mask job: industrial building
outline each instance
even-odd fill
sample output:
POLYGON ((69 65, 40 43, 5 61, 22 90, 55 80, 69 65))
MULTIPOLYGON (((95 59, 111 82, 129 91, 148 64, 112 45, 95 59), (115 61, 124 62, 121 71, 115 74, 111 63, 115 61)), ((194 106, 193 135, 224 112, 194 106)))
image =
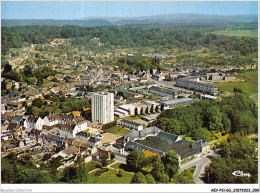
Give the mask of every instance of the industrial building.
POLYGON ((120 121, 120 125, 123 127, 130 128, 128 129, 139 131, 143 129, 143 125, 139 123, 129 120, 125 119, 121 120, 120 121))
POLYGON ((179 98, 181 99, 168 100, 160 102, 164 105, 164 108, 167 109, 183 105, 187 105, 192 103, 196 100, 189 98, 179 98))
POLYGON ((206 154, 210 151, 210 147, 209 143, 202 140, 199 140, 195 142, 191 142, 187 140, 181 136, 173 134, 168 133, 163 131, 157 127, 149 127, 140 131, 136 131, 129 133, 122 137, 116 140, 116 146, 120 149, 124 149, 127 151, 137 150, 144 151, 149 151, 157 154, 160 156, 162 156, 167 152, 171 150, 175 152, 179 158, 179 162, 185 159, 187 159, 193 156, 197 157, 201 155, 206 154))
POLYGON ((208 84, 199 82, 199 78, 197 77, 186 77, 188 78, 184 78, 178 79, 176 81, 176 86, 183 88, 184 88, 197 91, 199 92, 208 93, 212 95, 216 95, 218 92, 218 88, 211 84, 208 84))
POLYGON ((163 97, 174 98, 178 95, 177 94, 174 90, 170 89, 162 88, 153 86, 149 88, 149 92, 163 97))

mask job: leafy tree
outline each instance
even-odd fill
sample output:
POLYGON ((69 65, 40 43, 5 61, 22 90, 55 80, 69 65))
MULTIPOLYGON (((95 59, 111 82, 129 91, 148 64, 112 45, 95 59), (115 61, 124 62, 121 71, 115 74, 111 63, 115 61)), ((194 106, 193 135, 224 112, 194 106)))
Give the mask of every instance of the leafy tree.
POLYGON ((250 141, 249 137, 244 137, 239 133, 234 133, 236 134, 231 134, 228 138, 227 142, 223 142, 219 145, 221 150, 220 152, 221 156, 215 157, 212 161, 212 163, 206 173, 206 179, 208 183, 257 183, 258 179, 257 158, 257 152, 256 150, 257 144, 250 141), (231 173, 238 170, 242 171, 245 173, 249 173, 251 177, 236 177, 231 173))
POLYGON ((39 98, 37 98, 32 101, 32 106, 36 107, 41 108, 43 104, 42 100, 39 98))
POLYGON ((164 165, 160 162, 156 162, 153 167, 151 171, 151 175, 153 176, 156 181, 156 182, 161 183, 168 183, 169 179, 168 175, 166 174, 165 173, 165 169, 164 165))
POLYGON ((151 174, 147 174, 145 177, 147 182, 147 184, 156 184, 156 183, 152 175, 151 174))
POLYGON ((223 112, 222 117, 223 130, 227 133, 229 133, 231 130, 231 120, 229 119, 227 114, 223 112))
POLYGON ((38 53, 36 53, 35 56, 36 58, 40 58, 40 54, 38 53))
POLYGON ((42 161, 45 161, 51 158, 52 154, 51 153, 48 153, 44 154, 44 155, 42 159, 42 161))
POLYGON ((146 166, 153 166, 156 162, 160 162, 161 161, 159 157, 160 156, 156 156, 152 155, 154 156, 150 156, 145 159, 144 164, 146 166))
POLYGON ((223 127, 222 120, 222 115, 219 108, 215 106, 211 107, 210 106, 207 112, 208 116, 209 123, 208 121, 209 127, 209 129, 212 130, 220 131, 223 127))
POLYGON ((5 74, 11 71, 12 71, 12 67, 7 60, 5 63, 2 63, 2 66, 4 66, 4 70, 3 73, 5 74))
POLYGON ((83 158, 80 154, 76 156, 78 157, 77 158, 75 162, 76 166, 76 178, 80 181, 78 182, 83 182, 81 181, 86 180, 86 170, 85 163, 83 158))
POLYGON ((212 131, 225 131, 226 133, 230 133, 241 132, 245 134, 251 133, 257 130, 257 109, 254 102, 248 97, 243 94, 238 94, 228 97, 223 97, 222 101, 214 101, 204 100, 195 102, 189 106, 185 106, 177 107, 173 109, 168 109, 164 111, 158 116, 156 121, 151 124, 157 126, 165 131, 176 134, 186 134, 197 138, 210 139, 210 133, 205 130, 206 129, 212 131))
POLYGON ((2 183, 14 183, 16 179, 15 178, 14 174, 12 170, 8 168, 2 168, 1 171, 1 177, 2 183))
POLYGON ((193 134, 192 134, 195 139, 197 140, 201 139, 205 141, 210 141, 211 139, 211 132, 204 128, 197 128, 199 129, 193 130, 193 134))
POLYGON ((102 155, 101 160, 102 167, 106 167, 107 166, 107 162, 105 156, 103 156, 102 155))
POLYGON ((157 126, 167 132, 173 133, 176 134, 181 134, 182 132, 181 130, 182 126, 181 122, 175 119, 163 118, 162 118, 157 121, 157 126))
POLYGON ((179 168, 179 162, 177 154, 172 151, 170 151, 168 152, 167 153, 163 155, 161 159, 163 164, 165 168, 165 171, 168 175, 170 180, 176 173, 177 175, 179 168))
POLYGON ((52 183, 52 180, 49 174, 45 172, 43 172, 38 169, 27 169, 23 170, 18 173, 16 183, 33 184, 43 184, 52 183))
POLYGON ((29 85, 33 85, 36 84, 37 80, 35 77, 29 77, 28 80, 27 80, 29 85))
POLYGON ((38 86, 42 86, 44 82, 43 77, 42 76, 38 76, 37 79, 36 85, 38 86))
POLYGON ((68 166, 70 167, 66 167, 63 171, 63 174, 62 181, 67 182, 72 182, 74 183, 76 179, 76 170, 75 166, 68 166))
POLYGON ((195 182, 193 176, 193 175, 190 171, 186 170, 185 170, 180 173, 181 174, 176 175, 175 179, 175 183, 178 184, 194 184, 195 182))
POLYGON ((4 77, 8 78, 17 82, 20 82, 22 78, 21 74, 19 72, 12 70, 7 73, 3 75, 5 76, 4 77))
POLYGON ((130 168, 136 171, 141 170, 143 168, 143 164, 145 160, 145 156, 144 152, 136 150, 133 151, 128 154, 126 158, 126 162, 129 167, 130 168))
POLYGON ((136 173, 135 174, 132 178, 131 183, 132 184, 147 184, 146 177, 140 172, 136 173))
POLYGON ((27 64, 24 68, 24 75, 27 77, 31 77, 32 75, 32 70, 30 66, 28 65, 27 64))
POLYGON ((257 156, 257 152, 254 150, 258 147, 253 143, 252 144, 250 140, 248 137, 244 137, 238 134, 234 135, 230 135, 228 138, 228 144, 227 142, 223 142, 221 145, 222 153, 221 153, 223 157, 227 158, 228 157, 232 157, 237 159, 256 158, 257 156))
POLYGON ((27 102, 25 100, 22 104, 23 107, 27 108, 27 102))

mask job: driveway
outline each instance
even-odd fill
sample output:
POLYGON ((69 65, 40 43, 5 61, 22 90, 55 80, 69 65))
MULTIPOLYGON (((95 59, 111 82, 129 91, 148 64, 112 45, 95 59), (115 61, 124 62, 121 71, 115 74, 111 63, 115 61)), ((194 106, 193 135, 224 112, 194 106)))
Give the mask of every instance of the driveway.
POLYGON ((122 163, 126 164, 126 157, 124 156, 120 156, 116 154, 114 160, 115 160, 122 163))
POLYGON ((186 163, 180 166, 180 171, 183 171, 191 167, 196 166, 196 168, 193 175, 194 177, 195 183, 199 184, 203 184, 204 182, 199 178, 203 177, 200 175, 203 174, 205 172, 205 168, 211 161, 216 155, 217 157, 217 153, 216 151, 212 151, 212 152, 199 158, 197 158, 186 163))

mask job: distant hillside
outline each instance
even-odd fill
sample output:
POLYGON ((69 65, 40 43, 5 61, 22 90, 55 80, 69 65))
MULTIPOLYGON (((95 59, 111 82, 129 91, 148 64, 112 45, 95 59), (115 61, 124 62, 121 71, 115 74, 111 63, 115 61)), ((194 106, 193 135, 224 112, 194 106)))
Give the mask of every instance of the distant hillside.
POLYGON ((33 19, 28 20, 20 19, 2 19, 1 23, 3 27, 19 26, 34 25, 39 25, 37 26, 46 25, 55 26, 70 25, 83 26, 87 27, 100 26, 108 26, 113 25, 112 23, 106 20, 102 19, 98 19, 80 20, 59 20, 43 19, 31 20, 33 19))
POLYGON ((36 25, 54 25, 58 26, 65 25, 90 26, 88 27, 97 26, 103 26, 120 25, 143 24, 151 24, 156 23, 160 24, 181 23, 254 23, 258 22, 258 15, 245 15, 229 16, 213 15, 191 14, 167 14, 165 15, 160 15, 141 17, 126 18, 120 17, 90 17, 84 18, 80 20, 62 20, 40 19, 33 20, 15 19, 2 19, 2 26, 5 27, 15 26, 36 25))
MULTIPOLYGON (((114 24, 115 25, 122 25, 137 24, 141 24, 162 23, 253 23, 258 22, 258 16, 256 15, 240 15, 228 16, 214 15, 192 14, 167 14, 163 15, 158 15, 142 17, 124 18, 98 17, 98 19, 103 19, 108 21, 114 24)), ((84 18, 87 19, 96 19, 92 17, 93 18, 84 18)))

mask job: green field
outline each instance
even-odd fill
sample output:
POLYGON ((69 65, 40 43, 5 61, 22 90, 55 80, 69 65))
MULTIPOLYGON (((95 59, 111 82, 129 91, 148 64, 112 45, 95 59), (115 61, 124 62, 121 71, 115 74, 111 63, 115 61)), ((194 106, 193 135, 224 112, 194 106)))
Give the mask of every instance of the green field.
POLYGON ((91 162, 86 163, 86 171, 89 172, 97 168, 100 168, 101 166, 102 165, 98 162, 94 161, 89 161, 91 162))
POLYGON ((131 131, 124 128, 117 126, 113 126, 115 127, 112 127, 108 129, 104 130, 108 133, 111 133, 117 135, 121 135, 122 136, 127 134, 131 132, 131 131))
POLYGON ((224 35, 231 36, 240 37, 244 36, 249 37, 258 37, 258 30, 256 29, 252 29, 254 30, 224 30, 212 32, 213 33, 217 35, 224 35))
POLYGON ((104 169, 100 169, 96 171, 89 174, 88 176, 87 183, 90 184, 130 184, 131 180, 133 176, 133 174, 123 172, 122 176, 118 176, 119 172, 115 170, 109 169, 105 172, 100 172, 104 169))
POLYGON ((253 71, 255 72, 249 72, 241 73, 235 76, 242 81, 234 82, 227 82, 217 83, 215 84, 219 89, 220 92, 226 92, 233 93, 234 86, 235 87, 242 89, 242 92, 250 95, 255 101, 257 104, 258 96, 258 71, 253 71))
POLYGON ((118 163, 117 163, 112 165, 111 164, 111 168, 119 169, 123 168, 121 166, 126 164, 118 163))

